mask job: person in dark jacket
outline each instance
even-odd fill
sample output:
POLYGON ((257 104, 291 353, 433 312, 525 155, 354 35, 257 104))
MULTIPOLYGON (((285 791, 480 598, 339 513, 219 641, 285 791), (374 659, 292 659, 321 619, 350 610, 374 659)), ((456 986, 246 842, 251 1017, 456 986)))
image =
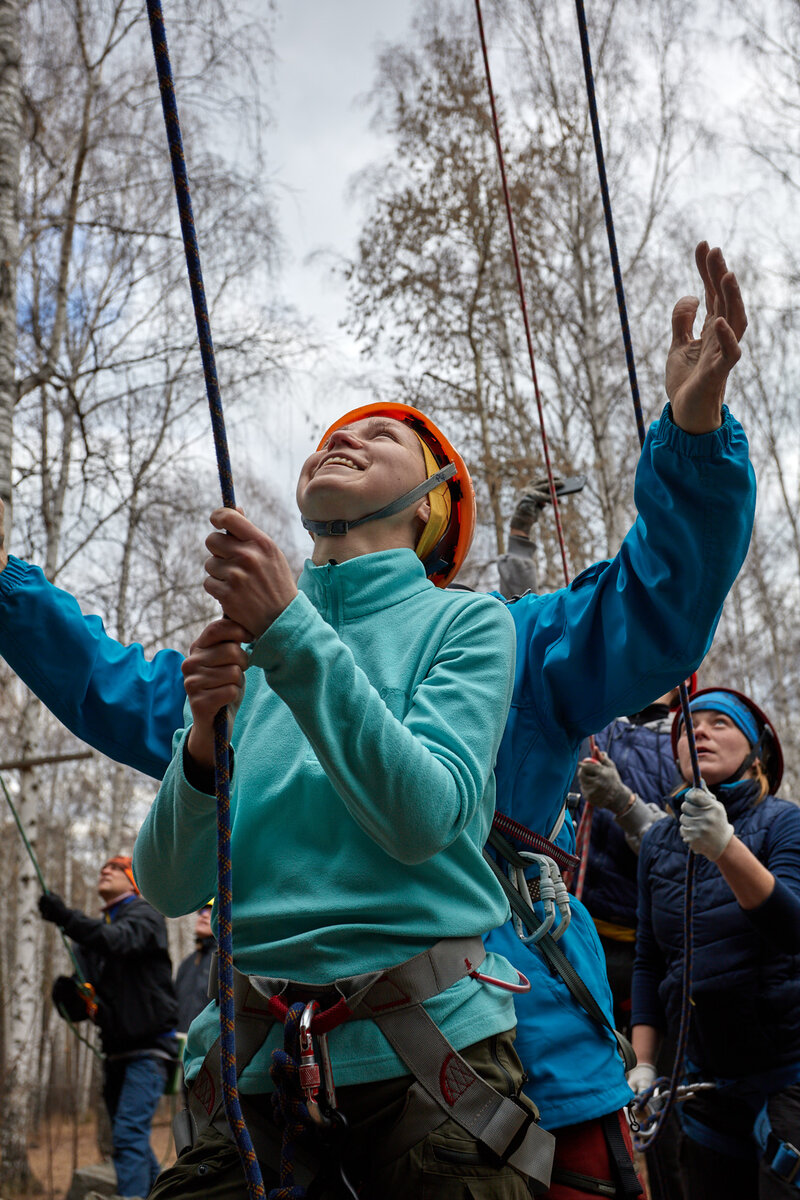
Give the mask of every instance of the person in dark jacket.
POLYGON ((152 1119, 177 1052, 175 1033, 178 1014, 164 918, 141 897, 133 876, 130 857, 119 855, 107 860, 100 872, 97 890, 102 902, 102 916, 95 919, 67 906, 60 897, 48 891, 39 898, 41 917, 59 926, 76 944, 76 956, 89 989, 85 990, 76 976, 57 978, 53 988, 53 1000, 61 1014, 76 1022, 90 1017, 98 1025, 104 1057, 103 1096, 112 1126, 113 1158, 120 1197, 147 1196, 160 1168, 149 1142, 152 1119))
MULTIPOLYGON (((688 853, 697 855, 693 912, 694 943, 687 1066, 691 1076, 717 1085, 681 1105, 682 1136, 681 1165, 684 1188, 688 1196, 725 1196, 727 1200, 770 1200, 797 1195, 797 1185, 791 1182, 800 1170, 800 1003, 800 808, 777 797, 784 766, 779 741, 769 719, 751 699, 730 688, 698 691, 691 703, 703 788, 683 787, 674 798, 677 816, 657 822, 644 837, 640 856, 638 924, 633 989, 633 1041, 639 1060, 636 1090, 642 1092, 656 1079, 653 1064, 662 1030, 677 1034, 682 1008, 684 878, 688 853)), ((672 728, 682 779, 692 780, 687 738, 679 712, 672 728)))
POLYGON ((209 903, 198 911, 195 926, 195 950, 179 964, 175 979, 178 1007, 178 1030, 185 1034, 195 1017, 206 1008, 209 998, 209 972, 216 945, 211 926, 212 903, 209 903))

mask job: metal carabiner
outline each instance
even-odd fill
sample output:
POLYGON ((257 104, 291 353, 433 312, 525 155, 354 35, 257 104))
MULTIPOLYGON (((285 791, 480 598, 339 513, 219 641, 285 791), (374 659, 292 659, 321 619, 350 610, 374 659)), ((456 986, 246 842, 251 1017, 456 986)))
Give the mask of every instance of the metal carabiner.
POLYGON ((317 1001, 311 1000, 306 1005, 300 1019, 299 1034, 300 1061, 299 1066, 300 1085, 310 1110, 311 1105, 318 1107, 316 1099, 320 1086, 320 1070, 315 1057, 311 1027, 312 1019, 320 1007, 317 1001))

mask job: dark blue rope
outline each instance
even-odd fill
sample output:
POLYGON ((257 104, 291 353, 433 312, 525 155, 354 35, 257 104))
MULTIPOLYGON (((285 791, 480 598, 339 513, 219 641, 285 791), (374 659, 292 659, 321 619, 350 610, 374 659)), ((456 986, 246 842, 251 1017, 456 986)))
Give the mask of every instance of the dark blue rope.
MULTIPOLYGON (((616 241, 599 121, 585 10, 583 0, 575 0, 588 100, 608 242, 629 378, 640 446, 644 445, 645 431, 623 284, 616 241)), ((693 946, 693 915, 694 855, 690 850, 686 869, 684 915, 684 949, 681 1018, 674 1066, 667 1100, 658 1115, 655 1131, 646 1143, 649 1149, 657 1140, 675 1103, 676 1090, 683 1073, 690 1018, 693 946)), ((691 760, 694 787, 700 787, 702 783, 686 684, 681 682, 679 692, 691 760)))
POLYGON ((294 1176, 297 1144, 307 1132, 310 1124, 308 1109, 303 1097, 300 1081, 300 1049, 299 1042, 300 1022, 305 1006, 301 1001, 290 1006, 285 1018, 283 1049, 275 1049, 272 1053, 270 1073, 275 1089, 272 1098, 273 1115, 276 1125, 283 1130, 280 1163, 280 1185, 270 1190, 268 1200, 304 1200, 307 1194, 305 1188, 295 1183, 294 1176))
POLYGON ((608 242, 629 378, 640 446, 645 444, 645 428, 639 393, 635 362, 622 277, 617 247, 597 108, 593 73, 584 5, 582 0, 576 0, 576 6, 588 99, 608 242))
MULTIPOLYGON (((235 496, 222 406, 185 160, 175 91, 160 0, 146 0, 181 227, 203 367, 223 503, 227 507, 235 508, 235 496)), ((217 803, 218 849, 218 892, 220 1028, 221 1074, 225 1112, 243 1165, 249 1197, 253 1200, 265 1200, 265 1190, 259 1164, 243 1117, 239 1100, 236 1068, 234 1010, 229 765, 227 713, 224 708, 215 718, 215 776, 217 803)))

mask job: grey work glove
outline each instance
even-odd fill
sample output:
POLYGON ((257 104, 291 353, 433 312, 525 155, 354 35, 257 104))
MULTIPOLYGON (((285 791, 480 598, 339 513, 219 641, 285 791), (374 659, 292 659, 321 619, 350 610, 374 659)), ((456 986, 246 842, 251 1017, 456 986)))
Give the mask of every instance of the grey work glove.
POLYGON ((667 818, 667 813, 656 805, 652 803, 645 803, 638 796, 634 796, 633 804, 615 819, 617 823, 623 831, 627 845, 638 857, 644 835, 657 821, 667 818))
MULTIPOLYGON (((528 534, 533 524, 537 521, 542 510, 551 500, 549 485, 549 480, 545 478, 533 482, 530 486, 530 490, 520 497, 510 523, 511 528, 522 533, 528 534)), ((563 481, 555 476, 554 481, 556 488, 563 481)))
POLYGON ((644 1093, 652 1086, 658 1076, 654 1065, 644 1062, 640 1062, 627 1073, 627 1081, 632 1091, 637 1095, 644 1093))
POLYGON ((687 791, 682 802, 680 820, 680 836, 695 854, 701 854, 715 863, 727 847, 734 833, 733 826, 730 822, 724 806, 704 785, 700 788, 692 788, 687 791))
POLYGON ((630 805, 633 793, 622 781, 614 763, 606 753, 601 751, 599 763, 592 759, 583 759, 578 766, 578 775, 582 795, 593 807, 607 809, 615 815, 620 814, 630 805))

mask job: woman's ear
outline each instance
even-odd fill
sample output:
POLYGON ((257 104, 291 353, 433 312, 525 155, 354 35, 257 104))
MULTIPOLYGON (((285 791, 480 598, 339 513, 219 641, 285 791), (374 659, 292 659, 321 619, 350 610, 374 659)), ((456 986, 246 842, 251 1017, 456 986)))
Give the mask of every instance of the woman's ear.
POLYGON ((420 502, 415 512, 415 517, 420 520, 423 526, 426 524, 430 517, 431 513, 431 507, 429 498, 426 495, 420 502))

